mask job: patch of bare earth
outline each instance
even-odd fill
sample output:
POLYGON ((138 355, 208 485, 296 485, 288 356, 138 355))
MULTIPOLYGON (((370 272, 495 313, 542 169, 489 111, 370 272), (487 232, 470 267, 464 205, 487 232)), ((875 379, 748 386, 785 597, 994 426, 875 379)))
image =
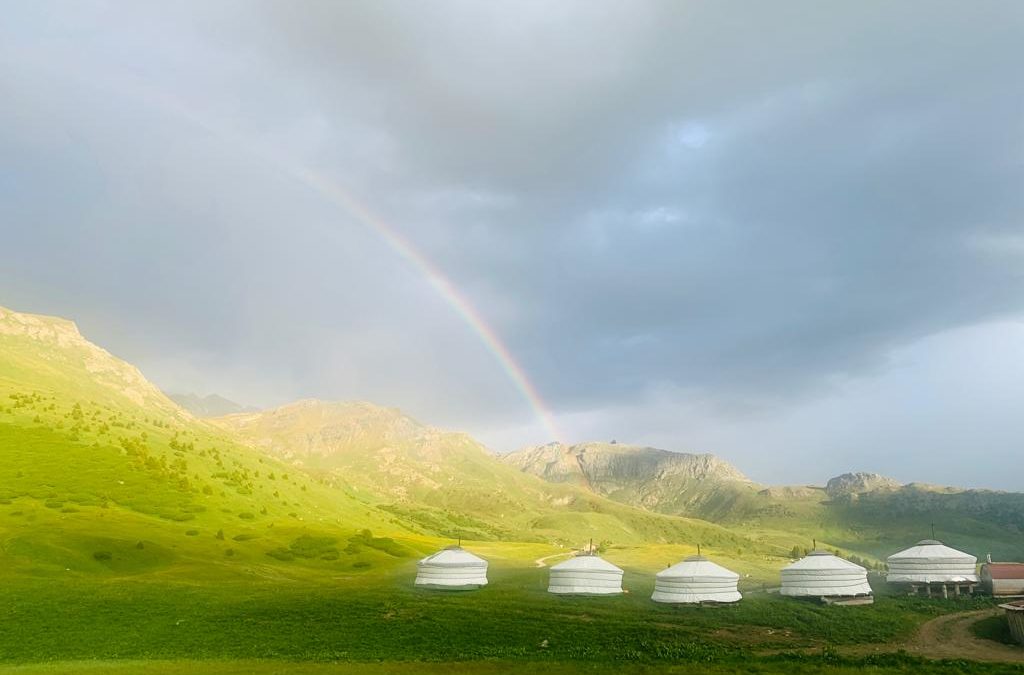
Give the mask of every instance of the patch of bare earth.
MULTIPOLYGON (((931 659, 957 659, 979 661, 1024 663, 1024 648, 976 637, 970 629, 976 622, 1002 613, 1001 609, 993 608, 940 616, 923 624, 914 636, 905 642, 875 643, 856 645, 842 645, 835 648, 841 654, 855 656, 900 652, 931 659)), ((788 650, 773 648, 757 652, 766 655, 788 650)), ((810 648, 795 649, 806 653, 821 649, 821 645, 810 648)))
POLYGON ((977 637, 973 633, 971 628, 975 622, 1003 613, 1002 609, 995 608, 941 616, 922 625, 915 637, 906 644, 904 649, 909 653, 931 658, 952 658, 982 661, 1013 662, 1024 662, 1024 648, 1009 645, 977 637))

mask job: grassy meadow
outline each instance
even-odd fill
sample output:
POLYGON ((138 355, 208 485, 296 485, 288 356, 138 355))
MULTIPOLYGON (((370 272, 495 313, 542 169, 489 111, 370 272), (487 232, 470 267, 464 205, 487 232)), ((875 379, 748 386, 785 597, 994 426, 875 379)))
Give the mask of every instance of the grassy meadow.
MULTIPOLYGON (((202 666, 198 672, 390 672, 429 673, 457 666, 488 672, 512 672, 514 665, 534 664, 558 671, 643 672, 646 667, 686 664, 711 672, 737 672, 756 665, 759 672, 812 672, 818 668, 852 669, 875 664, 877 672, 920 672, 918 660, 904 656, 842 657, 832 651, 843 646, 893 644, 910 635, 919 624, 944 612, 969 610, 991 604, 987 599, 966 599, 947 603, 881 595, 873 606, 838 608, 784 598, 757 590, 758 581, 745 580, 746 599, 733 607, 688 607, 659 605, 650 601, 654 569, 629 566, 626 561, 643 557, 628 550, 609 550, 607 557, 626 566, 625 595, 605 598, 565 598, 546 594, 547 570, 534 566, 533 559, 552 553, 550 546, 467 543, 474 550, 491 557, 490 586, 475 592, 445 593, 414 588, 415 562, 411 558, 361 572, 277 563, 172 566, 143 573, 100 575, 71 572, 34 576, 9 572, 0 577, 0 606, 4 607, 0 636, 0 672, 117 672, 121 662, 125 672, 168 672, 190 661, 202 666)), ((932 672, 960 672, 954 665, 928 664, 932 672)))

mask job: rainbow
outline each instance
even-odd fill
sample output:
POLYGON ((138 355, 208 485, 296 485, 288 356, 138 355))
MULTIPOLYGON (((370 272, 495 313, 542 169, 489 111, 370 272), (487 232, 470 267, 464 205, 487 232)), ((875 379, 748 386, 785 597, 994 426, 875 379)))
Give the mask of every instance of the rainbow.
POLYGON ((207 118, 184 106, 178 101, 151 90, 145 98, 161 110, 189 121, 220 140, 260 159, 318 194, 367 227, 420 274, 471 330, 497 362, 509 380, 529 405, 551 441, 562 442, 563 438, 556 424, 553 414, 523 368, 497 333, 447 275, 394 227, 373 212, 370 208, 323 173, 297 162, 210 122, 207 118))
MULTIPOLYGON (((72 77, 87 86, 106 89, 127 98, 143 102, 169 117, 186 120, 226 144, 256 157, 312 190, 340 208, 379 236, 382 241, 419 272, 470 329, 496 360, 510 381, 526 401, 551 440, 563 442, 553 415, 527 374, 497 333, 443 271, 429 260, 413 243, 325 174, 290 159, 215 123, 211 119, 144 81, 134 78, 129 81, 113 78, 104 73, 86 72, 81 62, 76 62, 73 67, 61 69, 63 75, 72 77)), ((55 69, 51 63, 37 61, 31 53, 15 48, 2 55, 17 57, 22 62, 53 73, 55 69)))
POLYGON ((410 241, 385 221, 377 216, 366 206, 321 173, 304 166, 278 162, 277 166, 302 183, 341 208, 358 221, 371 229, 394 251, 416 269, 471 330, 497 361, 510 381, 519 391, 530 406, 551 440, 561 442, 562 438, 551 412, 527 374, 497 333, 486 321, 465 295, 459 291, 455 284, 410 241))

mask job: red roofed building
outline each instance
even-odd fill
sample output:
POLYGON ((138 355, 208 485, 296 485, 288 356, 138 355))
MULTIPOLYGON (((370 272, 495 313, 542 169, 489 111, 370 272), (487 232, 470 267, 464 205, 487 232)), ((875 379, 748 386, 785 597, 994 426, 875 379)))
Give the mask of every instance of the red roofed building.
POLYGON ((1024 563, 1016 563, 990 562, 982 565, 980 578, 985 588, 994 596, 1024 596, 1024 563))

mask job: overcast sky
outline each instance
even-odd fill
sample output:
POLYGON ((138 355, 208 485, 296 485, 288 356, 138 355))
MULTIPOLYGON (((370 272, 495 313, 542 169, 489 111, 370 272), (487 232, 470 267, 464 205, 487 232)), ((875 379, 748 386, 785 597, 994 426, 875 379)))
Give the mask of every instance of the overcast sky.
POLYGON ((469 431, 499 451, 552 440, 499 361, 418 268, 348 208, 298 178, 314 173, 378 216, 439 269, 502 339, 549 406, 566 441, 608 439, 719 454, 763 482, 819 482, 846 470, 875 470, 901 479, 1024 490, 1024 3, 1016 2, 556 2, 0 2, 0 306, 74 318, 87 337, 137 365, 164 390, 219 393, 242 403, 269 406, 304 397, 368 400, 401 408, 425 422, 469 431))

